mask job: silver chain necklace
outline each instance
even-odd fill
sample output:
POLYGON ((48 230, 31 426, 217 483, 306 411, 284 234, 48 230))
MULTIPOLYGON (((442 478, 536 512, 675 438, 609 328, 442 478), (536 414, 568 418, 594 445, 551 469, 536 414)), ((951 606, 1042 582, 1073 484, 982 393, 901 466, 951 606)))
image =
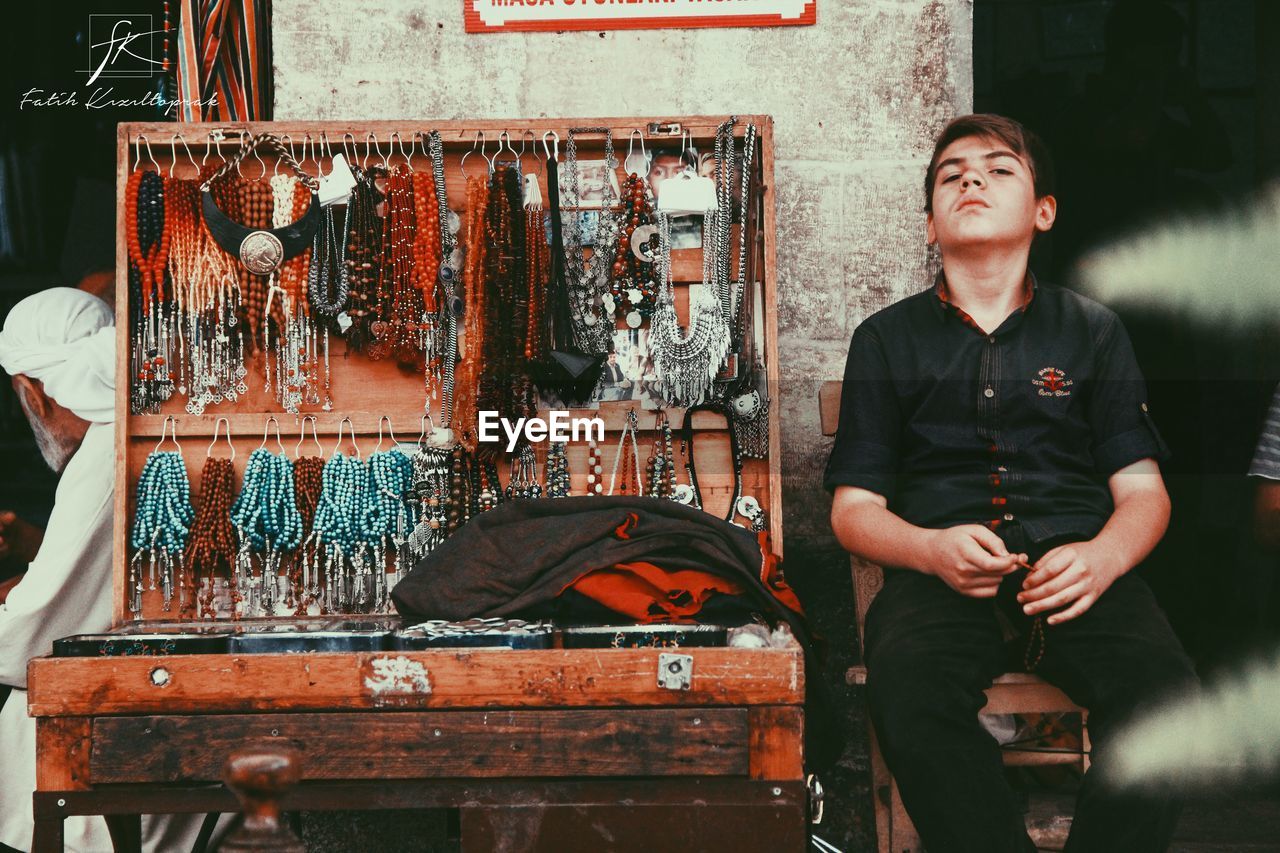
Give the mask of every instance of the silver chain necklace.
POLYGON ((576 344, 585 353, 605 353, 612 347, 612 326, 602 308, 602 296, 607 292, 616 252, 617 226, 614 208, 617 202, 610 177, 617 171, 611 129, 602 127, 570 128, 566 146, 566 159, 568 175, 562 206, 571 212, 564 234, 566 276, 569 289, 576 344), (606 169, 601 205, 590 264, 585 260, 582 250, 581 195, 575 136, 579 133, 600 133, 604 135, 604 158, 606 169))

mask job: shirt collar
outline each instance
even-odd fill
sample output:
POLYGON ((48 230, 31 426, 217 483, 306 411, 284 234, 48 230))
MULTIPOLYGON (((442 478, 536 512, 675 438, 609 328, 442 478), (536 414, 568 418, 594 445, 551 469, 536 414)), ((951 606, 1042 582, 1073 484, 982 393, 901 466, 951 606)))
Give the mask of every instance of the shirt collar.
MULTIPOLYGON (((935 297, 934 304, 937 305, 943 316, 949 314, 954 316, 966 325, 983 334, 987 334, 969 314, 952 302, 944 271, 940 269, 936 276, 934 285, 932 289, 935 297)), ((1033 302, 1037 287, 1037 281, 1033 272, 1029 268, 1022 286, 1022 299, 1016 310, 1018 314, 1025 314, 1033 302)))

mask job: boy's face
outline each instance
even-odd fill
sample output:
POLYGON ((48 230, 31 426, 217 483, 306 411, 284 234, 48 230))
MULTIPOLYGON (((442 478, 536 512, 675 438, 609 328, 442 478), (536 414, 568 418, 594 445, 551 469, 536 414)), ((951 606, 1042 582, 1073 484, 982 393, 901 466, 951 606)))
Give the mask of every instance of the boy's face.
POLYGON ((1036 231, 1048 231, 1054 220, 1057 202, 1051 195, 1037 200, 1030 166, 998 139, 989 137, 965 137, 947 146, 940 155, 933 187, 932 211, 927 220, 929 242, 938 244, 944 254, 958 249, 1004 246, 1029 245, 1036 231))

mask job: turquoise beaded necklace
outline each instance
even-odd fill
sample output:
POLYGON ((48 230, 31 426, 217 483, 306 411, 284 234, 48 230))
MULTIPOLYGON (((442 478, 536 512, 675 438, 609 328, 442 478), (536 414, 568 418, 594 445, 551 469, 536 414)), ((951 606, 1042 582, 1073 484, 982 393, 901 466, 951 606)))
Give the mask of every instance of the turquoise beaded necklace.
POLYGON ((141 614, 144 587, 141 566, 144 555, 149 555, 149 589, 156 590, 158 574, 165 610, 170 610, 173 596, 175 567, 181 568, 194 514, 191 501, 189 480, 176 435, 176 419, 169 415, 163 423, 161 439, 145 461, 137 483, 135 519, 129 543, 135 552, 130 568, 131 612, 141 614), (172 421, 176 451, 160 451, 168 425, 172 421))
POLYGON ((297 550, 303 538, 302 519, 296 501, 293 466, 282 445, 278 454, 266 449, 265 444, 252 452, 246 464, 242 489, 232 507, 231 516, 241 540, 240 554, 237 560, 235 581, 248 611, 266 615, 273 615, 277 598, 280 563, 283 555, 297 550), (261 577, 253 577, 250 553, 259 555, 262 567, 261 577))
MULTIPOLYGON (((396 583, 404 576, 405 546, 414 523, 413 508, 405 499, 413 480, 413 464, 411 459, 397 448, 386 451, 372 453, 369 462, 369 484, 365 509, 362 518, 362 531, 364 540, 372 550, 371 564, 375 610, 383 613, 389 606, 389 593, 394 584, 387 584, 385 566, 385 549, 392 546, 395 550, 394 565, 396 583)), ((359 593, 364 593, 364 584, 362 580, 359 584, 359 593)))

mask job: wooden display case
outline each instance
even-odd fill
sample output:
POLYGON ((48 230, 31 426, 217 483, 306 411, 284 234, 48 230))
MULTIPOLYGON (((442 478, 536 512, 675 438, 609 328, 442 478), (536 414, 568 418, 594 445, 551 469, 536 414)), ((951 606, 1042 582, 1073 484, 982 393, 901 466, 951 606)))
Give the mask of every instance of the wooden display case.
MULTIPOLYGON (((29 711, 38 719, 37 850, 61 850, 61 820, 69 814, 126 814, 231 810, 235 799, 218 783, 228 754, 249 744, 288 745, 300 752, 303 780, 283 803, 288 809, 459 807, 464 850, 493 850, 502 836, 517 849, 652 849, 660 826, 662 849, 725 849, 736 837, 754 849, 801 850, 806 843, 806 797, 802 765, 804 662, 800 649, 680 648, 692 673, 687 689, 662 687, 663 649, 552 649, 540 650, 443 649, 410 652, 40 658, 29 664, 29 711)), ((250 390, 238 399, 190 416, 176 394, 157 415, 129 413, 128 324, 118 326, 114 624, 174 619, 156 591, 145 591, 140 615, 128 606, 128 535, 138 474, 172 413, 197 502, 199 468, 220 416, 230 421, 237 477, 273 414, 292 454, 303 414, 315 414, 319 443, 331 453, 342 418, 350 418, 363 451, 372 451, 385 415, 402 442, 417 437, 423 401, 423 376, 355 354, 345 357, 338 337, 332 352, 333 412, 312 405, 297 415, 283 413, 249 366, 250 390)), ((570 128, 610 127, 620 164, 633 130, 640 130, 647 146, 679 144, 685 132, 700 150, 710 151, 721 116, 470 122, 289 122, 237 124, 121 124, 118 131, 117 317, 129 316, 123 192, 141 137, 143 162, 153 159, 167 175, 194 176, 182 139, 198 161, 209 144, 234 152, 242 135, 269 131, 292 140, 354 137, 362 154, 369 138, 399 159, 416 132, 438 129, 444 141, 449 207, 462 215, 465 199, 460 161, 481 131, 492 142, 505 131, 516 145, 554 129, 563 143, 570 128)), ((772 121, 768 116, 742 116, 734 129, 739 142, 748 123, 759 129, 753 181, 758 190, 745 224, 756 342, 776 401, 777 360, 772 121)), ((699 479, 707 510, 723 518, 734 486, 724 419, 697 412, 699 479)), ((768 457, 744 460, 743 486, 766 510, 775 550, 782 550, 778 407, 771 405, 768 457)), ((676 249, 672 258, 679 314, 687 321, 687 283, 702 280, 701 249, 676 249)), ((601 453, 608 464, 631 402, 603 402, 598 412, 608 429, 601 453)), ((586 445, 568 447, 573 493, 584 493, 586 445)), ((579 135, 579 159, 599 158, 604 134, 579 135)), ((421 145, 413 151, 412 166, 431 169, 421 145)), ((130 822, 118 816, 111 824, 127 840, 130 822)), ((642 444, 653 420, 639 411, 642 444)), ((251 156, 242 167, 249 176, 259 166, 251 156)), ((733 225, 734 252, 744 229, 733 225)), ((666 410, 678 426, 682 411, 666 410)))

